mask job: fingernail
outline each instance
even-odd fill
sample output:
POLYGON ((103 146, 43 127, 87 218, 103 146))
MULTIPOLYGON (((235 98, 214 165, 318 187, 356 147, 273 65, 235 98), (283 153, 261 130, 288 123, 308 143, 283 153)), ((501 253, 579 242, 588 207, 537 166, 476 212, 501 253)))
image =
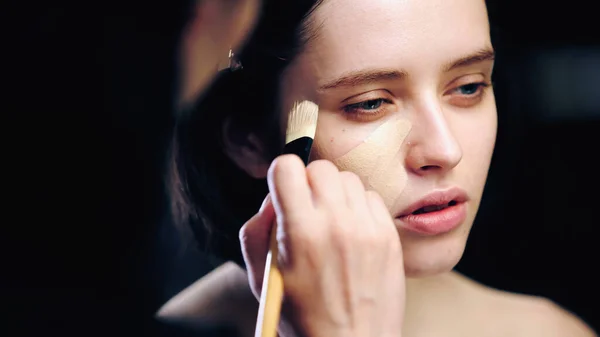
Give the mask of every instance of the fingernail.
POLYGON ((267 194, 266 198, 264 200, 261 205, 260 210, 259 208, 259 213, 263 213, 262 212, 270 199, 270 194, 267 194))

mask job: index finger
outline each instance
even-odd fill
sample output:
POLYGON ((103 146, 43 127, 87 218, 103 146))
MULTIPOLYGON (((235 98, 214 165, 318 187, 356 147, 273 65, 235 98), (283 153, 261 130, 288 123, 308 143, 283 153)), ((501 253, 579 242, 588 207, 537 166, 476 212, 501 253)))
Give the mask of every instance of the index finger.
POLYGON ((305 166, 301 159, 295 155, 282 155, 274 160, 269 169, 267 180, 272 196, 272 201, 276 211, 277 217, 279 223, 293 222, 305 217, 306 212, 313 209, 312 195, 309 185, 305 166))

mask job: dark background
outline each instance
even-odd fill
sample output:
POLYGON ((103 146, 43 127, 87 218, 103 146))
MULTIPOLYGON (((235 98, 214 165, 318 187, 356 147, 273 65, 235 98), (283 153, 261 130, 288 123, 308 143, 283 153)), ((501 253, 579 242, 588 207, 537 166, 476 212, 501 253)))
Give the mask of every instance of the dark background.
POLYGON ((583 5, 580 1, 556 3, 537 1, 501 1, 492 10, 492 22, 496 24, 498 36, 497 101, 499 113, 499 137, 482 205, 463 259, 457 269, 488 285, 508 290, 547 297, 577 314, 598 330, 600 326, 600 279, 596 270, 599 265, 598 238, 600 234, 600 220, 597 215, 600 181, 596 166, 600 142, 600 53, 598 17, 593 14, 590 5, 583 5))
MULTIPOLYGON (((2 220, 0 286, 4 314, 0 330, 5 336, 36 336, 59 332, 82 336, 145 336, 163 333, 173 336, 185 333, 152 322, 151 315, 165 300, 212 268, 204 256, 192 249, 181 255, 181 238, 162 211, 168 202, 161 192, 160 155, 172 121, 170 115, 176 37, 189 6, 189 2, 109 1, 94 4, 22 3, 4 29, 2 74, 8 89, 1 101, 3 114, 3 190, 5 198, 2 220)), ((582 317, 598 331, 600 324, 598 261, 600 225, 596 212, 600 183, 597 161, 600 127, 600 30, 596 11, 583 1, 560 2, 503 0, 490 4, 498 59, 494 80, 500 121, 498 140, 482 205, 459 270, 474 279, 496 288, 548 297, 582 317)))

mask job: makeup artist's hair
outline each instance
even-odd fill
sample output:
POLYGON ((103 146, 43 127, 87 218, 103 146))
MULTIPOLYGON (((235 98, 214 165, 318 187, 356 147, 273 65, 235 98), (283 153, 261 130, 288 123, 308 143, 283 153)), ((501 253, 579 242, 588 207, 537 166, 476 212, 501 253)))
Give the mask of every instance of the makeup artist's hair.
POLYGON ((236 55, 241 64, 241 69, 221 71, 213 84, 188 111, 180 115, 176 125, 171 150, 170 167, 168 180, 174 219, 185 235, 191 232, 201 247, 220 258, 235 261, 243 265, 238 237, 238 232, 242 224, 256 213, 268 191, 265 179, 253 179, 234 164, 224 152, 223 135, 225 121, 229 119, 231 140, 245 146, 250 132, 258 136, 266 148, 262 149, 267 160, 275 158, 284 146, 279 109, 279 86, 282 73, 309 40, 315 37, 316 31, 308 28, 312 11, 320 4, 322 0, 266 0, 263 5, 258 24, 242 51, 236 55))
POLYGON ((201 247, 222 259, 232 260, 243 266, 238 234, 241 225, 255 214, 268 191, 266 181, 251 178, 231 161, 224 151, 223 128, 226 119, 230 119, 232 141, 248 146, 247 137, 250 132, 256 134, 266 148, 262 149, 266 159, 272 159, 279 155, 284 143, 279 105, 280 79, 286 68, 302 50, 306 43, 317 36, 319 23, 311 22, 311 14, 323 0, 266 0, 263 5, 262 14, 257 27, 238 58, 243 69, 221 71, 212 86, 187 113, 180 116, 175 129, 171 152, 169 183, 174 219, 185 235, 191 232, 201 247))

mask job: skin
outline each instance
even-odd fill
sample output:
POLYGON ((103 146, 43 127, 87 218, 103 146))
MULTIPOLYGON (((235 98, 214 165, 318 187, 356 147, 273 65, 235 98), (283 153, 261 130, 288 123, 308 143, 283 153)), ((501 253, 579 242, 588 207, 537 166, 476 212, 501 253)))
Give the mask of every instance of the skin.
MULTIPOLYGON (((482 196, 496 136, 497 116, 491 81, 493 61, 488 19, 485 3, 479 0, 343 0, 327 0, 315 11, 312 23, 319 25, 318 34, 287 70, 282 80, 282 114, 286 113, 295 101, 310 100, 320 105, 319 119, 312 159, 326 159, 335 162, 357 149, 381 126, 393 120, 404 120, 410 123, 410 131, 405 138, 388 145, 399 150, 390 165, 395 169, 383 171, 382 181, 390 181, 395 190, 380 193, 393 218, 399 215, 406 207, 434 191, 458 186, 468 194, 466 219, 454 231, 434 236, 423 236, 407 230, 396 222, 402 245, 406 279, 406 305, 402 337, 441 336, 596 336, 582 321, 547 300, 497 291, 478 284, 452 271, 461 257, 482 196), (342 77, 368 71, 385 72, 387 76, 372 76, 370 81, 351 81, 346 85, 339 85, 342 77)), ((364 169, 364 158, 345 161, 343 169, 354 172, 368 186, 379 192, 378 184, 368 184, 371 171, 364 169)), ((189 315, 189 312, 167 303, 160 313, 166 316, 189 315)), ((220 305, 217 301, 206 301, 195 308, 196 315, 220 305)), ((240 322, 240 331, 252 336, 253 326, 240 322)), ((201 284, 194 287, 196 294, 216 290, 201 284)), ((267 176, 255 167, 245 167, 252 175, 267 176)), ((244 163, 245 158, 231 158, 238 163, 244 163)), ((231 276, 226 273, 219 273, 224 280, 231 276)), ((256 311, 247 314, 256 318, 256 311)), ((373 152, 374 158, 382 153, 373 152)))
POLYGON ((229 49, 237 50, 242 45, 254 26, 257 18, 261 1, 257 0, 200 0, 182 36, 180 57, 181 71, 179 98, 179 105, 183 106, 192 102, 210 83, 218 70, 229 64, 229 49))

